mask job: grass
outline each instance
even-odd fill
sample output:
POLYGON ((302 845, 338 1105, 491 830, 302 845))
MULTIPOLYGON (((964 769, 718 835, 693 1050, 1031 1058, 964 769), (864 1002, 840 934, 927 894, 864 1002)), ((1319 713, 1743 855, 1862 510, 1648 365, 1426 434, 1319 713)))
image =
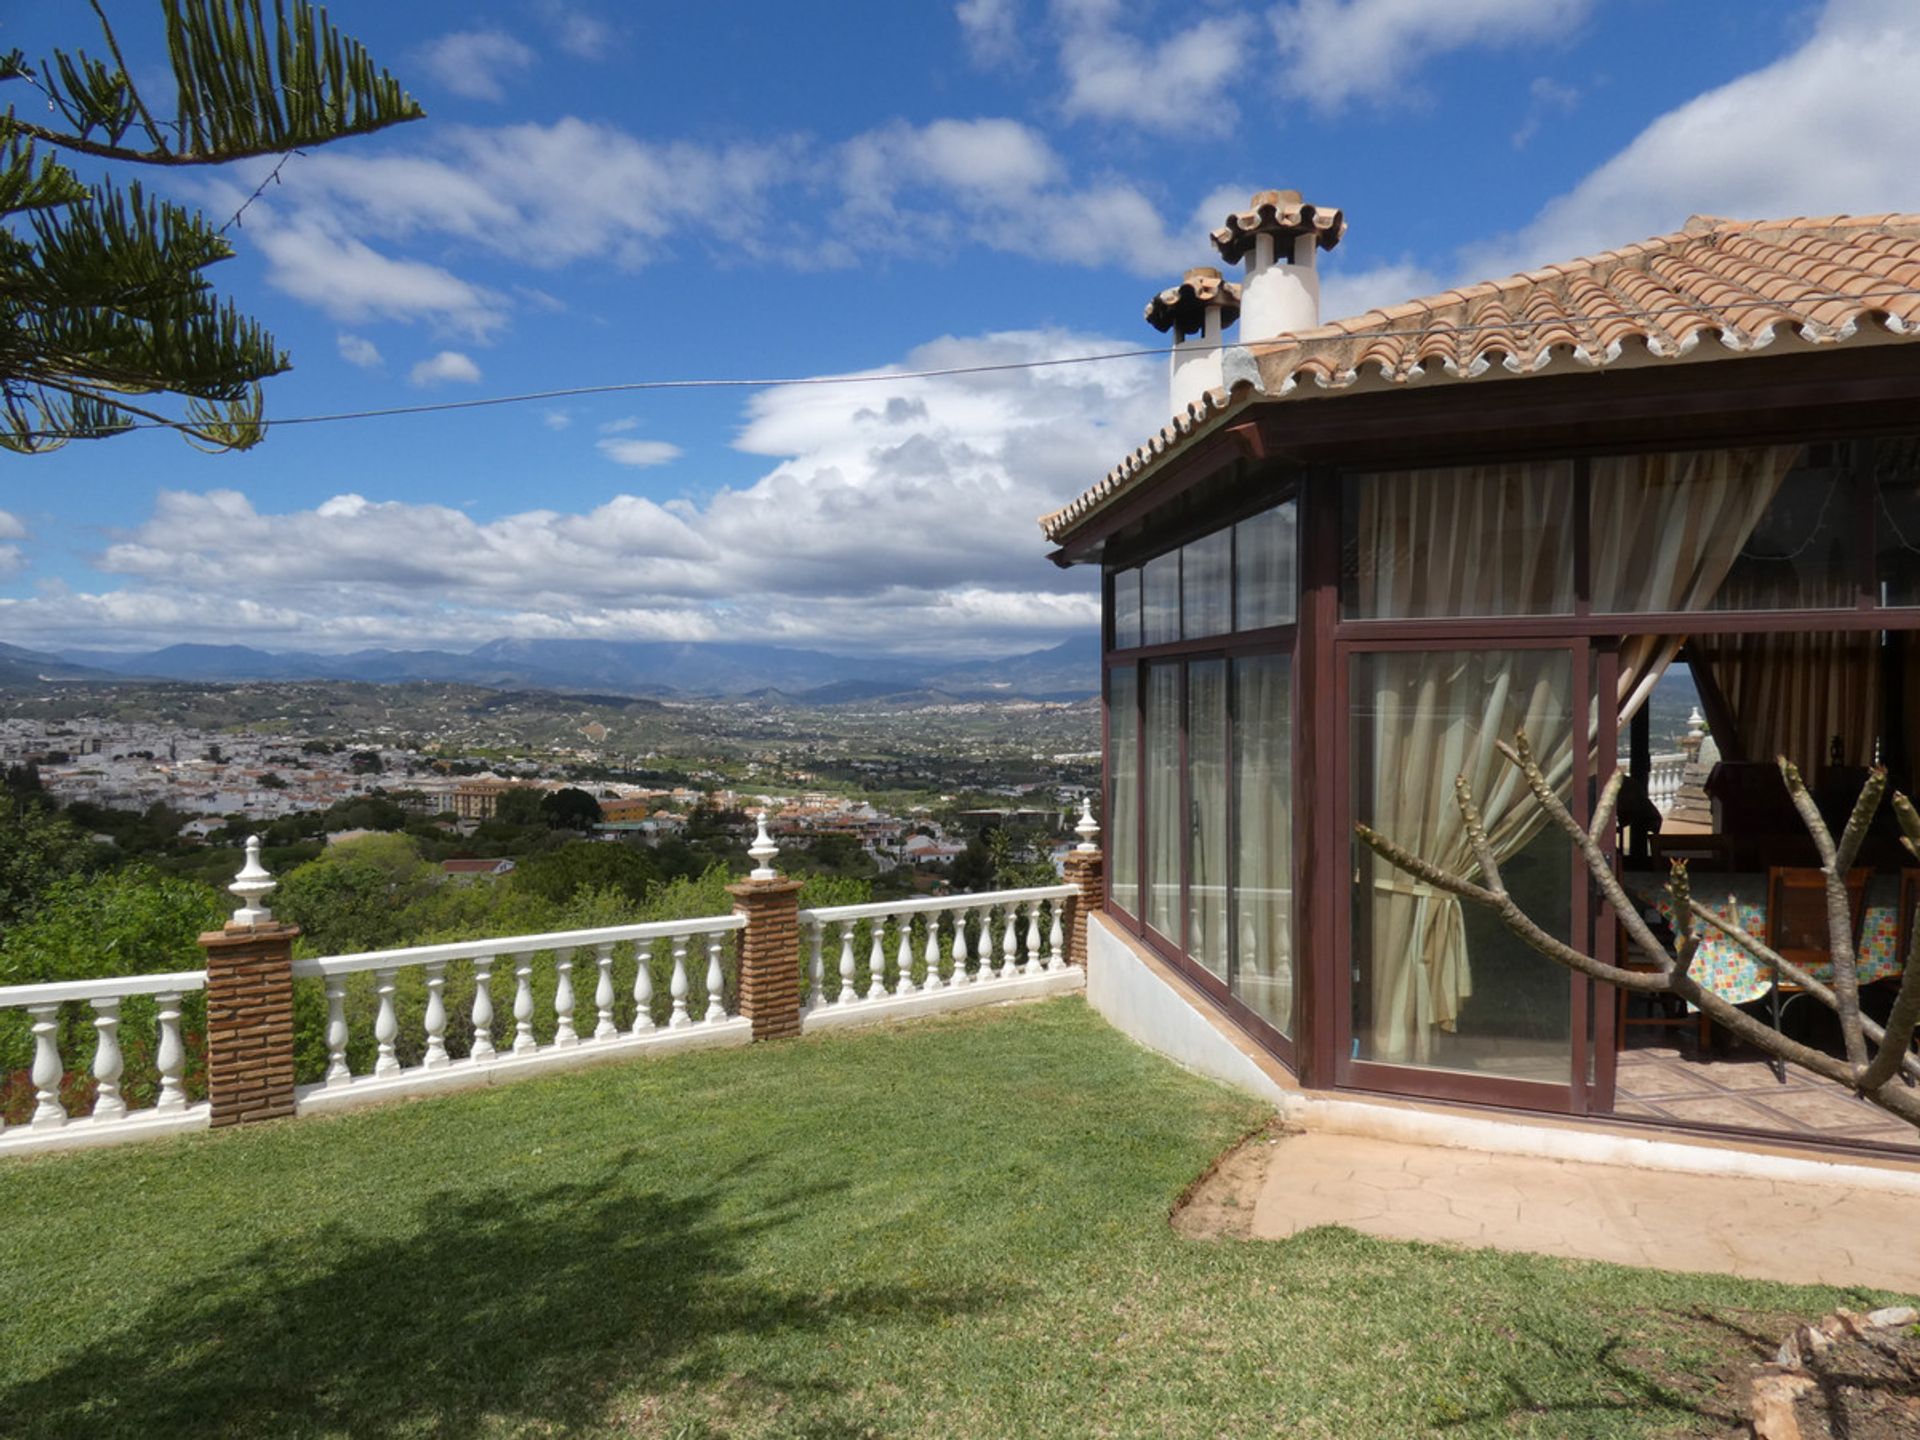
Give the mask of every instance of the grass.
POLYGON ((1284 1243, 1180 1240, 1166 1224, 1169 1206, 1214 1156, 1264 1117, 1260 1106, 1136 1049, 1074 999, 798 1042, 612 1066, 460 1096, 0 1167, 0 1436, 134 1435, 1159 1436, 1630 1436, 1724 1431, 1726 1411, 1705 1376, 1746 1359, 1798 1317, 1868 1296, 1384 1242, 1325 1228, 1284 1243))

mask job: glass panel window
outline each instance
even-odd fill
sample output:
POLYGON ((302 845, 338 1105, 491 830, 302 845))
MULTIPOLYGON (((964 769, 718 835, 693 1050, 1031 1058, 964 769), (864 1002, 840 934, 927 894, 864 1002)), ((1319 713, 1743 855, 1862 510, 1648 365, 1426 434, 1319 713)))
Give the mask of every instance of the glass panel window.
POLYGON ((1902 437, 1874 442, 1872 450, 1876 498, 1876 566, 1882 605, 1920 606, 1920 437, 1902 437))
POLYGON ((1246 631, 1294 623, 1296 618, 1297 554, 1296 504, 1292 500, 1241 522, 1235 528, 1235 556, 1236 630, 1246 631))
POLYGON ((1351 476, 1343 487, 1343 612, 1348 619, 1416 618, 1571 613, 1574 603, 1574 488, 1570 463, 1556 462, 1458 467, 1351 476))
POLYGON ((1283 1034, 1292 1035, 1294 978, 1292 939, 1292 868, 1290 661, 1285 655, 1267 655, 1233 662, 1233 782, 1235 795, 1233 993, 1283 1034))
POLYGON ((1597 612, 1811 609, 1849 606, 1853 603, 1850 445, 1743 446, 1721 450, 1606 457, 1592 461, 1590 562, 1593 608, 1597 612))
POLYGON ((1130 649, 1141 645, 1141 576, 1138 566, 1115 572, 1113 579, 1113 649, 1130 649))
POLYGON ((1183 828, 1179 802, 1180 778, 1180 665, 1149 666, 1146 673, 1145 736, 1145 798, 1146 832, 1144 920, 1165 938, 1178 941, 1180 930, 1180 874, 1183 828))
POLYGON ((1139 916, 1138 793, 1137 739, 1138 735, 1137 678, 1133 666, 1109 669, 1107 694, 1109 747, 1107 757, 1110 790, 1106 810, 1105 842, 1113 903, 1130 916, 1139 916))
POLYGON ((1183 549, 1182 559, 1183 593, 1183 632, 1186 639, 1203 638, 1226 633, 1231 627, 1231 583, 1232 531, 1225 529, 1189 543, 1183 549))
POLYGON ((1223 660, 1190 663, 1187 674, 1188 692, 1187 766, 1189 805, 1186 858, 1189 905, 1185 946, 1188 956, 1225 983, 1228 975, 1227 841, 1228 837, 1226 739, 1227 669, 1223 660))
MULTIPOLYGON (((1494 744, 1523 728, 1563 800, 1570 796, 1575 743, 1570 656, 1562 650, 1363 653, 1353 659, 1352 773, 1354 818, 1456 875, 1480 877, 1453 793, 1454 777, 1465 774, 1487 826, 1506 887, 1523 909, 1558 939, 1569 939, 1572 898, 1570 845, 1533 801, 1521 774, 1496 753, 1494 744)), ((1567 1084, 1570 1077, 1571 989, 1566 971, 1534 952, 1484 909, 1468 907, 1388 864, 1354 840, 1352 1023, 1356 1058, 1567 1084)))
POLYGON ((1177 641, 1180 637, 1180 553, 1176 550, 1149 561, 1142 567, 1142 643, 1152 645, 1177 641))

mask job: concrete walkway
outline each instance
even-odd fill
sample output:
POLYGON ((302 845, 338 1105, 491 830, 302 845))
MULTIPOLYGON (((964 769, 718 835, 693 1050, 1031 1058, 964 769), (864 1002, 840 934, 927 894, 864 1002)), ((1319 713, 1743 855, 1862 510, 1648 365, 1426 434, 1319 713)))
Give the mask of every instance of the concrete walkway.
POLYGON ((1267 1163, 1256 1183, 1250 1231, 1253 1238, 1282 1238, 1316 1225, 1338 1224, 1384 1238, 1459 1244, 1673 1270, 1715 1271, 1774 1281, 1867 1286, 1920 1296, 1920 1199, 1907 1195, 1760 1179, 1702 1176, 1423 1146, 1336 1134, 1307 1133, 1251 1142, 1268 1147, 1267 1163))

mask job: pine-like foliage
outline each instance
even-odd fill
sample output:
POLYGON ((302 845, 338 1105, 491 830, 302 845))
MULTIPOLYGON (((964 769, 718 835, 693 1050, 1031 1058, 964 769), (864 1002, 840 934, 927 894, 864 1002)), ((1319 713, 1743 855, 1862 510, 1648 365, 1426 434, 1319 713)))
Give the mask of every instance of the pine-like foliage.
POLYGON ((25 454, 46 451, 71 439, 111 436, 144 419, 175 425, 191 442, 216 450, 248 448, 264 436, 260 381, 288 369, 288 359, 261 325, 215 294, 203 271, 234 253, 221 231, 196 212, 109 177, 84 182, 68 164, 73 157, 141 166, 214 165, 295 151, 419 118, 424 113, 393 78, 306 0, 275 0, 270 21, 258 0, 159 0, 176 91, 171 114, 161 119, 133 83, 101 0, 90 3, 109 58, 59 51, 32 65, 20 51, 0 56, 0 81, 15 93, 0 120, 0 446, 25 454), (136 397, 183 396, 184 414, 164 414, 136 397))

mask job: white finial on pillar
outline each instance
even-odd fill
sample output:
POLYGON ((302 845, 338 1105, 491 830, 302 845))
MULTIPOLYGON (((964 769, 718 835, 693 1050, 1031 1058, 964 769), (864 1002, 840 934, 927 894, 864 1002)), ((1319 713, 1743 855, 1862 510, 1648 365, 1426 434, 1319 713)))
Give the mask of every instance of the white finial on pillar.
POLYGON ((1691 708, 1687 723, 1689 737, 1698 740, 1704 736, 1706 723, 1705 718, 1697 705, 1691 708))
POLYGON ((272 911, 262 902, 278 885, 261 862, 261 838, 256 835, 248 838, 245 847, 245 863, 234 881, 226 888, 243 902, 234 913, 231 924, 238 926, 256 926, 272 921, 272 911))
POLYGON ((758 830, 753 844, 749 847, 748 854, 756 863, 756 867, 750 872, 749 879, 756 881, 770 881, 778 878, 777 872, 772 867, 772 862, 779 852, 767 830, 767 811, 763 808, 758 815, 758 830))
POLYGON ((1075 828, 1076 833, 1081 836, 1081 841, 1076 848, 1077 853, 1092 853, 1098 850, 1095 840, 1099 832, 1099 827, 1092 814, 1090 796, 1083 796, 1081 816, 1075 828))

